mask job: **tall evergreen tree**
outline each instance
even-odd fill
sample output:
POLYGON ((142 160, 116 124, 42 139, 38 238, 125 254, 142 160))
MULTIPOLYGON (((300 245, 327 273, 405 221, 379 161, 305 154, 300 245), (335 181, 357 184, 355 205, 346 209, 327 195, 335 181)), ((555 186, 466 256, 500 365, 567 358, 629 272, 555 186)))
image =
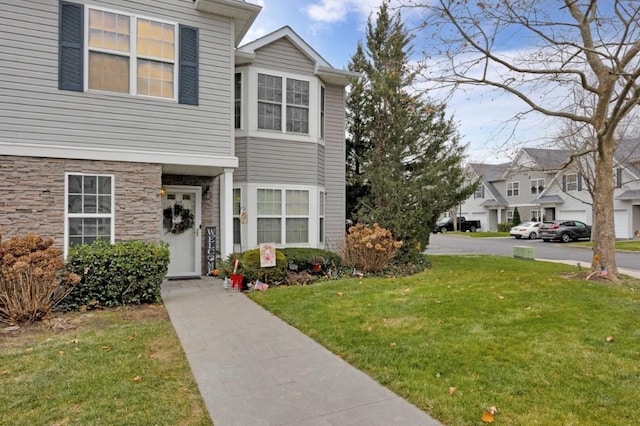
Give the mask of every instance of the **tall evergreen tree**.
MULTIPOLYGON (((366 80, 362 77, 352 81, 346 102, 347 108, 346 166, 346 218, 355 219, 358 200, 369 193, 369 186, 364 178, 363 169, 371 144, 367 130, 368 116, 366 112, 367 100, 366 80)), ((358 43, 357 49, 348 66, 349 70, 365 74, 367 62, 362 43, 358 43)))
POLYGON ((358 219, 371 223, 376 222, 392 231, 395 237, 404 241, 406 249, 422 251, 428 243, 430 232, 439 215, 457 205, 471 194, 474 188, 466 184, 462 163, 464 147, 460 145, 457 130, 452 120, 445 117, 445 106, 429 101, 412 87, 417 74, 410 69, 408 61, 411 53, 411 39, 401 22, 399 13, 390 16, 387 0, 380 6, 375 23, 370 16, 367 27, 366 53, 359 48, 353 58, 353 63, 361 64, 363 75, 358 90, 362 90, 360 111, 367 117, 361 121, 366 125, 363 139, 368 141, 366 155, 360 166, 366 183, 370 186, 370 192, 358 200, 358 219))

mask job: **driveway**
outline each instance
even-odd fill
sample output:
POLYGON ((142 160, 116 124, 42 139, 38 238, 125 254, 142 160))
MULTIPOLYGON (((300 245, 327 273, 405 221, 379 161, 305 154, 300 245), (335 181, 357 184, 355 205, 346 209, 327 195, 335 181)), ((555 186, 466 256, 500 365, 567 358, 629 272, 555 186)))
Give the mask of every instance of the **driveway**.
MULTIPOLYGON (((529 246, 534 248, 534 254, 537 259, 570 260, 591 263, 593 255, 592 249, 579 247, 557 242, 550 242, 546 243, 541 240, 534 240, 516 239, 512 237, 492 238, 473 238, 460 235, 438 234, 431 234, 429 246, 426 251, 427 255, 432 254, 463 254, 467 253, 480 254, 488 254, 513 257, 513 246, 529 246)), ((634 269, 640 269, 640 252, 617 252, 616 261, 619 268, 634 269)))

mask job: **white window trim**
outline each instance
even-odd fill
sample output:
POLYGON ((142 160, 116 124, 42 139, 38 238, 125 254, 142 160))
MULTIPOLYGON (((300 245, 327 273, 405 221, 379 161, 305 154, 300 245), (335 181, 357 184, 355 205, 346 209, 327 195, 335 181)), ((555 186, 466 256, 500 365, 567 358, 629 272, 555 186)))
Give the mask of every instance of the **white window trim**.
POLYGON ((318 136, 320 140, 324 142, 326 140, 326 136, 327 108, 327 92, 325 84, 320 84, 319 88, 318 105, 318 136), (322 93, 324 93, 324 101, 323 103, 322 93))
POLYGON ((64 206, 64 257, 67 257, 69 246, 69 218, 111 218, 110 235, 110 241, 112 244, 115 240, 115 176, 111 174, 78 172, 66 172, 65 176, 64 191, 65 189, 64 206), (98 213, 69 213, 68 206, 68 202, 69 190, 68 183, 70 175, 105 177, 109 177, 111 180, 111 199, 110 214, 98 213))
POLYGON ((318 207, 318 215, 319 219, 318 228, 318 242, 320 246, 324 247, 326 240, 326 193, 322 188, 319 192, 318 207))
MULTIPOLYGON (((179 69, 178 65, 179 51, 179 27, 177 23, 158 18, 134 14, 118 10, 89 5, 85 5, 84 12, 84 34, 83 47, 84 91, 87 92, 105 94, 117 96, 132 96, 170 102, 178 102, 178 97, 179 69), (150 95, 138 95, 137 90, 137 26, 136 24, 138 19, 149 20, 174 26, 174 57, 173 61, 164 60, 161 62, 174 63, 173 98, 149 96, 150 95), (89 47, 89 14, 90 10, 96 10, 128 16, 130 17, 130 49, 129 53, 89 47), (91 51, 102 52, 122 56, 127 56, 130 58, 129 65, 129 93, 124 93, 89 89, 89 52, 91 51)), ((148 58, 142 55, 141 58, 146 59, 157 60, 157 58, 148 58)))
POLYGON ((510 197, 519 197, 519 185, 520 181, 512 181, 507 183, 507 196, 510 197), (509 194, 509 191, 511 191, 511 194, 509 194))
POLYGON ((565 175, 565 188, 567 192, 572 191, 578 191, 578 174, 576 173, 569 173, 565 175), (571 182, 569 182, 569 177, 571 177, 575 179, 575 181, 571 182), (570 185, 575 186, 572 188, 570 188, 570 185))
POLYGON ((545 185, 545 179, 543 178, 539 178, 535 179, 530 179, 530 184, 531 188, 535 188, 536 192, 532 192, 531 195, 539 195, 544 191, 545 185), (539 190, 540 186, 542 186, 542 190, 539 190))
POLYGON ((542 215, 542 211, 540 210, 531 210, 530 213, 530 221, 541 221, 542 215), (534 217, 534 213, 537 213, 537 219, 535 218, 534 217))
POLYGON ((238 136, 248 136, 272 138, 276 136, 281 140, 301 142, 310 142, 324 144, 324 141, 319 138, 319 113, 320 81, 316 76, 298 74, 278 71, 272 69, 258 68, 251 67, 247 72, 243 80, 243 84, 246 89, 243 93, 243 100, 247 107, 242 109, 247 120, 243 122, 243 132, 237 133, 238 136), (258 129, 258 74, 264 74, 283 78, 282 130, 258 129), (305 81, 309 81, 309 134, 286 132, 286 82, 287 78, 305 81))
POLYGON ((244 130, 245 114, 244 108, 245 104, 245 93, 244 95, 245 87, 245 76, 243 71, 235 70, 233 76, 232 103, 234 107, 233 121, 234 125, 234 131, 237 132, 244 130), (240 127, 238 128, 235 127, 235 119, 236 121, 235 112, 235 105, 237 100, 235 97, 235 85, 236 81, 235 78, 236 74, 240 74, 240 127))

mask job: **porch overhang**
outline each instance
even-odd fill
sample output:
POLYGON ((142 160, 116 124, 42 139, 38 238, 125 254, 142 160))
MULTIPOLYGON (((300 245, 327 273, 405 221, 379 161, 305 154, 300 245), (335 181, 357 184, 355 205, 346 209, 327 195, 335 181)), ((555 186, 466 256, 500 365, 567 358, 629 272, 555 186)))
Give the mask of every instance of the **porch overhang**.
POLYGON ((506 207, 506 204, 499 202, 493 199, 489 199, 491 200, 487 200, 480 204, 480 206, 485 207, 491 207, 495 208, 502 207, 506 207))
POLYGON ((534 203, 542 205, 543 204, 562 204, 565 202, 564 201, 560 196, 556 195, 551 195, 547 196, 542 196, 537 198, 532 202, 534 203))
POLYGON ((628 190, 616 197, 616 199, 623 201, 625 201, 640 200, 640 190, 628 190))

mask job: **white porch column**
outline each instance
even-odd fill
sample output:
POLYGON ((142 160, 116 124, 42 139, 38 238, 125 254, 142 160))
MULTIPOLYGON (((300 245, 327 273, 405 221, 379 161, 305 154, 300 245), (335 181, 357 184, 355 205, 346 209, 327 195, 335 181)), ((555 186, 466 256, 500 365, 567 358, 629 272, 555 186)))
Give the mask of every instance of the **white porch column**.
POLYGON ((233 252, 233 173, 234 169, 230 169, 225 168, 223 173, 220 177, 220 252, 221 250, 220 256, 222 260, 226 260, 229 255, 233 252))

